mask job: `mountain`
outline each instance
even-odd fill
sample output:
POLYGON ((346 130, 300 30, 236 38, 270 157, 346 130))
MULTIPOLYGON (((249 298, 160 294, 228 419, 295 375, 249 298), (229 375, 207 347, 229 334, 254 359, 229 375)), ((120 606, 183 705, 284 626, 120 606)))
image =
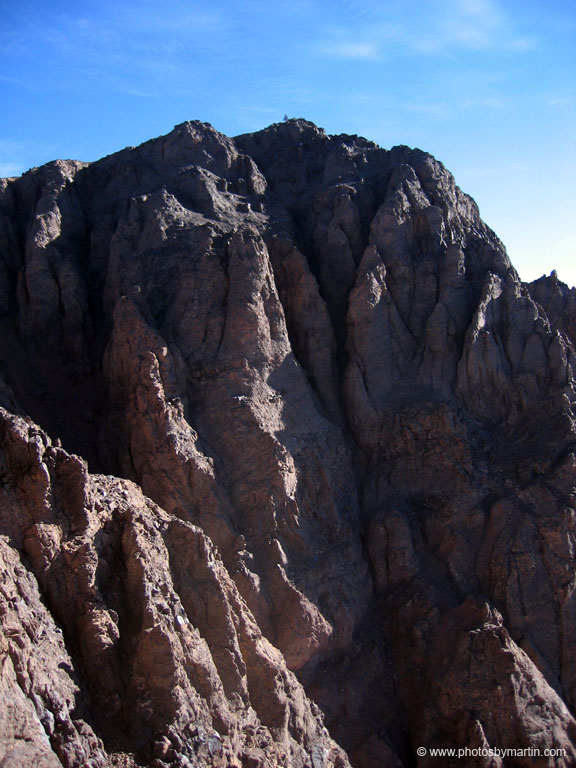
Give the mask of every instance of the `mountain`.
POLYGON ((200 121, 179 125, 169 134, 90 164, 59 160, 0 183, 0 493, 1 767, 170 766, 257 768, 359 768, 447 766, 576 766, 576 457, 575 390, 576 294, 553 275, 524 285, 510 263, 504 247, 441 163, 420 150, 400 146, 387 151, 358 136, 331 136, 305 120, 291 120, 230 139, 200 121), (436 747, 461 750, 460 757, 433 757, 436 747))

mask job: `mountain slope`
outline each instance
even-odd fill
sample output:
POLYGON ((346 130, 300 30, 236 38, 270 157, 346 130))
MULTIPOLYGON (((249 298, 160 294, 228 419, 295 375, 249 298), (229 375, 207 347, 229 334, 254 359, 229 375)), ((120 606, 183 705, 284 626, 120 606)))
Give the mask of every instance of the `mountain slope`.
POLYGON ((398 146, 388 152, 359 137, 329 136, 307 121, 293 120, 229 140, 204 123, 185 123, 166 136, 89 164, 61 160, 0 184, 3 511, 0 517, 6 589, 2 596, 4 683, 11 712, 0 724, 5 764, 116 765, 136 760, 143 765, 333 766, 434 765, 434 757, 416 757, 417 746, 483 749, 472 765, 574 765, 576 666, 574 575, 574 293, 552 276, 522 285, 501 244, 440 162, 420 151, 398 146), (540 749, 543 757, 497 762, 488 749, 540 749), (564 751, 553 763, 544 749, 564 751))

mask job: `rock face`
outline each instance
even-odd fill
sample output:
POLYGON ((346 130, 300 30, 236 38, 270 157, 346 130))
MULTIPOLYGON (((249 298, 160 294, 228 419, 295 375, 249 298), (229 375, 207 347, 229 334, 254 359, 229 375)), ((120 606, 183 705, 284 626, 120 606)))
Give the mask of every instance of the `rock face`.
POLYGON ((575 394, 576 294, 552 276, 521 284, 503 246, 441 164, 421 151, 398 146, 388 152, 357 136, 329 136, 307 121, 295 120, 231 140, 204 123, 185 123, 168 135, 89 164, 61 160, 0 183, 0 550, 0 688, 0 766, 175 766, 329 768, 431 765, 576 766, 576 451, 575 394), (431 755, 436 746, 476 752, 461 759, 431 755))

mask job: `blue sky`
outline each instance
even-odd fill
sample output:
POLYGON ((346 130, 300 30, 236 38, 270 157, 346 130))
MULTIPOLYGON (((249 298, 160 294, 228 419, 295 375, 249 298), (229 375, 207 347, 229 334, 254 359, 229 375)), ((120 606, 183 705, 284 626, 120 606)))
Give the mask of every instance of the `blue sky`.
POLYGON ((0 175, 15 175, 57 157, 91 160, 167 132, 176 124, 193 118, 209 122, 228 135, 257 130, 288 116, 308 118, 332 133, 358 133, 387 148, 397 144, 415 145, 435 155, 454 173, 458 185, 478 201, 483 218, 503 240, 522 279, 533 279, 556 268, 562 280, 576 285, 576 9, 575 0, 299 0, 198 1, 194 0, 67 0, 0 0, 0 175))

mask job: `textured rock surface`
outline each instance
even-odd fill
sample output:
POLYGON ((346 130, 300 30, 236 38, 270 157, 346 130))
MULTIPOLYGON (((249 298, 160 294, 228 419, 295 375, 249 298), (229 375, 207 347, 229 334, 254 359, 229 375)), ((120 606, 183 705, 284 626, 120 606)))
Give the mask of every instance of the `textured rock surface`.
POLYGON ((449 758, 417 757, 417 746, 471 747, 486 753, 453 764, 567 766, 576 765, 576 555, 575 296, 555 275, 522 285, 500 242, 443 166, 429 155, 403 146, 385 150, 359 137, 328 135, 305 120, 295 120, 231 140, 204 123, 185 123, 168 135, 89 165, 61 160, 0 184, 0 472, 0 562, 1 766, 218 766, 315 768, 449 765, 449 758), (541 749, 541 757, 489 757, 488 749, 541 749))

